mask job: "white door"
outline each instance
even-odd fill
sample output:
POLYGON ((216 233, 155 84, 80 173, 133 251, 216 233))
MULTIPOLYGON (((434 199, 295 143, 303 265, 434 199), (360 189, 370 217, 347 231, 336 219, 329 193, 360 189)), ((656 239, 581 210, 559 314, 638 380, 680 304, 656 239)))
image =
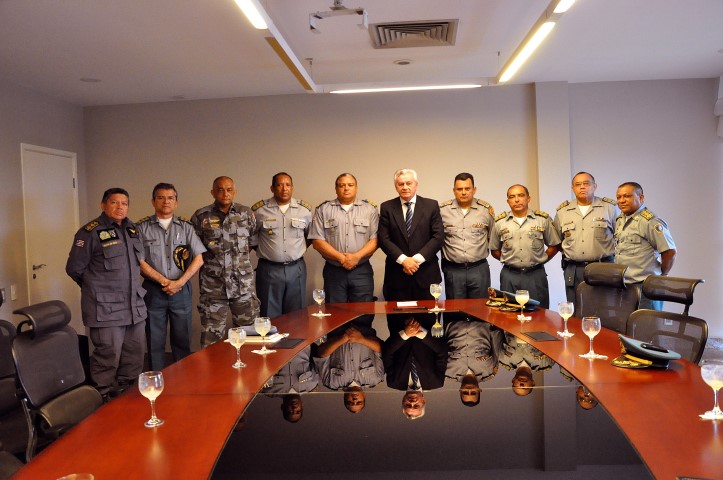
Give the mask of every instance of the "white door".
POLYGON ((55 150, 21 143, 21 153, 28 288, 28 296, 30 304, 51 300, 62 300, 70 307, 72 314, 71 325, 80 333, 84 332, 80 308, 80 288, 65 274, 65 266, 74 235, 79 227, 76 165, 77 159, 75 153, 55 150))

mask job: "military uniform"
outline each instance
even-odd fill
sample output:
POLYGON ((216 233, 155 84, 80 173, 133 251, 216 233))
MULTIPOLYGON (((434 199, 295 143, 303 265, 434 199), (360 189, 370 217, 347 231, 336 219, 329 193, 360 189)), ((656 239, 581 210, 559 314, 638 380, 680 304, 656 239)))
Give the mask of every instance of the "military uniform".
POLYGON ((562 266, 564 273, 567 301, 575 302, 576 286, 584 280, 584 269, 587 264, 595 262, 614 262, 615 242, 614 236, 616 216, 620 213, 613 199, 594 197, 593 201, 584 217, 579 207, 577 199, 564 202, 559 206, 553 223, 562 241, 562 266))
MULTIPOLYGON (((617 242, 615 254, 615 263, 623 264, 628 266, 625 275, 625 284, 635 284, 639 290, 643 281, 650 275, 660 275, 662 272, 661 268, 660 253, 677 248, 665 222, 643 205, 633 215, 627 216, 621 213, 616 219, 615 238, 617 242)), ((662 308, 662 302, 652 302, 641 295, 640 308, 662 308)))
POLYGON ((273 376, 270 382, 272 384, 262 389, 263 393, 272 394, 284 394, 288 393, 293 389, 297 393, 303 393, 312 391, 317 387, 319 380, 319 376, 315 369, 314 365, 310 358, 310 347, 307 346, 296 355, 273 376))
POLYGON ((349 342, 342 345, 327 357, 322 358, 314 357, 314 361, 322 383, 325 387, 335 390, 347 388, 354 382, 363 387, 373 387, 381 382, 384 378, 384 367, 381 353, 377 352, 360 343, 349 342))
POLYGON ((507 370, 512 370, 516 369, 524 362, 530 367, 532 371, 543 371, 551 368, 555 363, 553 360, 533 346, 509 333, 504 333, 505 339, 501 355, 499 361, 507 370))
POLYGON ((259 261, 256 273, 256 291, 261 304, 261 315, 273 318, 285 313, 303 308, 306 303, 306 267, 303 256, 307 247, 307 237, 311 224, 312 207, 308 203, 292 198, 285 213, 281 211, 275 199, 271 198, 264 201, 260 201, 251 207, 256 217, 256 229, 253 240, 256 245, 259 261))
MULTIPOLYGON (((187 282, 180 291, 169 296, 156 281, 145 279, 143 285, 146 290, 145 300, 148 311, 146 334, 152 370, 161 370, 165 365, 165 351, 167 324, 170 324, 170 343, 175 362, 191 354, 192 312, 192 289, 191 282, 187 282)), ((154 269, 170 280, 178 280, 195 257, 204 253, 206 249, 196 233, 193 226, 188 220, 173 216, 167 230, 160 224, 157 215, 139 220, 138 229, 142 238, 146 261, 154 269)))
POLYGON ((486 260, 489 253, 489 241, 490 233, 494 227, 494 211, 490 204, 482 200, 474 199, 466 214, 459 206, 456 199, 440 203, 440 212, 444 228, 444 244, 442 250, 442 268, 446 289, 446 295, 448 299, 479 298, 488 298, 487 290, 491 285, 489 265, 486 260))
MULTIPOLYGON (((309 240, 324 240, 341 253, 352 253, 358 251, 370 240, 377 238, 379 216, 376 206, 369 201, 356 199, 348 211, 344 210, 337 198, 325 202, 317 207, 313 217, 312 226, 308 236, 309 240)), ((362 302, 373 301, 373 292, 374 288, 373 271, 368 258, 362 258, 354 270, 346 270, 338 261, 327 259, 323 271, 327 303, 362 302)))
POLYGON ((144 260, 143 246, 135 225, 127 219, 118 224, 103 212, 99 217, 84 226, 76 233, 66 266, 66 272, 81 288, 81 306, 83 322, 88 329, 94 349, 90 359, 90 374, 99 391, 104 395, 116 383, 122 387, 133 382, 142 371, 144 356, 146 306, 143 300, 145 291, 141 285, 140 262, 144 260))
POLYGON ((231 314, 234 326, 251 325, 259 313, 259 302, 255 294, 253 271, 249 254, 256 228, 255 216, 250 208, 237 203, 231 205, 227 214, 221 211, 214 203, 196 211, 191 218, 191 222, 207 250, 203 255, 204 264, 201 268, 199 278, 200 295, 198 307, 202 324, 201 345, 208 345, 224 338, 226 333, 227 317, 231 314))
POLYGON ((446 370, 446 376, 460 382, 463 377, 470 372, 475 375, 478 381, 485 381, 493 378, 498 369, 498 361, 502 344, 503 332, 486 322, 475 320, 466 319, 454 320, 445 324, 445 338, 448 344, 448 358, 446 370))
POLYGON ((500 261, 504 265, 500 277, 500 289, 512 292, 518 289, 528 290, 531 298, 538 300, 543 308, 549 308, 549 294, 547 276, 543 266, 548 259, 546 252, 546 246, 556 246, 560 244, 560 239, 548 214, 544 212, 529 210, 522 225, 518 224, 511 212, 503 212, 495 218, 495 227, 492 232, 490 243, 490 250, 500 250, 501 254, 500 261))

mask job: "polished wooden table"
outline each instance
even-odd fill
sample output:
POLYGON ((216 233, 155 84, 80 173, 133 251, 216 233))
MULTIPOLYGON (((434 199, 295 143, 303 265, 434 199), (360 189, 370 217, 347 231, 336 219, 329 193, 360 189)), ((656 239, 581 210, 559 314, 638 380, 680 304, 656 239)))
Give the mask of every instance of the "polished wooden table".
MULTIPOLYGON (((394 302, 327 304, 324 309, 332 315, 321 319, 311 316, 317 306, 284 315, 272 321, 281 331, 306 340, 294 348, 261 357, 252 353, 253 345, 242 346, 242 359, 249 367, 238 370, 231 368, 236 356, 235 349, 225 343, 216 343, 164 369, 165 389, 157 401, 158 415, 166 424, 154 429, 144 428, 143 423, 150 415, 149 402, 134 389, 107 404, 43 451, 13 477, 19 479, 54 479, 70 473, 91 472, 97 480, 117 478, 209 478, 216 461, 236 423, 261 386, 300 350, 325 333, 359 315, 397 313, 394 302)), ((589 340, 581 331, 579 319, 571 318, 568 325, 575 336, 564 341, 538 342, 524 338, 571 373, 595 395, 628 438, 653 475, 660 479, 673 479, 679 476, 703 478, 723 478, 723 421, 703 421, 697 416, 712 407, 712 391, 701 379, 699 367, 686 361, 674 361, 668 370, 633 370, 614 367, 606 360, 590 361, 577 356, 589 350, 589 340)), ((531 313, 532 321, 521 324, 514 313, 506 313, 487 307, 481 300, 448 300, 444 303, 447 311, 463 311, 517 335, 525 331, 546 331, 552 334, 561 329, 561 319, 556 313, 542 309, 531 313)), ((595 351, 613 358, 621 353, 616 333, 604 329, 595 339, 595 351)), ((432 301, 419 304, 432 307, 432 301)))

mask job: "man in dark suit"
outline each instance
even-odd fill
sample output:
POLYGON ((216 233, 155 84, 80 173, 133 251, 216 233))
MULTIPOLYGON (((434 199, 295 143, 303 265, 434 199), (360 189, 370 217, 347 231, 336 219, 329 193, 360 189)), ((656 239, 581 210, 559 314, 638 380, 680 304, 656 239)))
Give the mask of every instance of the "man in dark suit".
POLYGON ((441 283, 442 279, 437 259, 437 254, 443 246, 443 225, 437 201, 421 197, 416 194, 418 183, 416 171, 408 169, 400 169, 395 172, 394 181, 399 197, 386 201, 381 205, 378 238, 379 244, 386 255, 383 291, 385 299, 389 301, 427 299, 433 298, 429 291, 429 285, 433 283, 441 283))

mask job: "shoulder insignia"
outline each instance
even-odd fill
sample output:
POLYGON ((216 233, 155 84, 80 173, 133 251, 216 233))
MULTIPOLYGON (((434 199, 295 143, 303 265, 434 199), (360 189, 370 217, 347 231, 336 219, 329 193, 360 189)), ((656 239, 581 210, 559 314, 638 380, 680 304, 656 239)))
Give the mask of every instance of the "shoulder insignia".
POLYGON ((603 201, 613 205, 617 205, 617 203, 616 201, 612 199, 607 197, 603 197, 602 200, 603 201))
POLYGON ((251 206, 251 208, 254 212, 255 211, 259 208, 265 204, 265 200, 260 200, 251 206))
POLYGON ((298 200, 298 203, 302 206, 309 210, 311 212, 313 209, 312 205, 307 202, 302 200, 298 200))
POLYGON ((566 200, 559 205, 556 210, 561 210, 561 209, 566 207, 570 204, 569 200, 566 200))
POLYGON ((654 214, 649 210, 646 207, 639 215, 647 220, 651 220, 653 217, 654 219, 654 214))
POLYGON ((496 222, 505 218, 506 218, 507 214, 506 212, 502 212, 497 216, 495 218, 495 222, 496 222))
POLYGON ((147 221, 150 220, 150 216, 145 216, 147 217, 144 217, 135 222, 135 224, 139 224, 147 221))
POLYGON ((479 199, 475 199, 475 200, 477 204, 482 206, 487 209, 492 217, 494 217, 495 216, 494 209, 491 205, 491 204, 483 200, 479 199))
POLYGON ((367 199, 363 199, 363 202, 365 202, 371 205, 376 208, 379 206, 375 203, 367 199))
POLYGON ((545 218, 547 218, 550 216, 546 212, 538 210, 535 210, 534 213, 536 215, 541 216, 545 218))
POLYGON ((317 208, 318 208, 325 204, 330 202, 330 200, 326 200, 324 201, 317 206, 317 208))
POLYGON ((454 202, 451 199, 443 202, 442 202, 439 204, 440 208, 443 207, 451 205, 454 202))
POLYGON ((189 218, 182 216, 177 216, 178 220, 182 222, 191 223, 192 223, 189 218))
POLYGON ((100 223, 96 220, 94 220, 90 222, 83 227, 85 230, 90 232, 91 231, 95 229, 99 224, 100 223))

